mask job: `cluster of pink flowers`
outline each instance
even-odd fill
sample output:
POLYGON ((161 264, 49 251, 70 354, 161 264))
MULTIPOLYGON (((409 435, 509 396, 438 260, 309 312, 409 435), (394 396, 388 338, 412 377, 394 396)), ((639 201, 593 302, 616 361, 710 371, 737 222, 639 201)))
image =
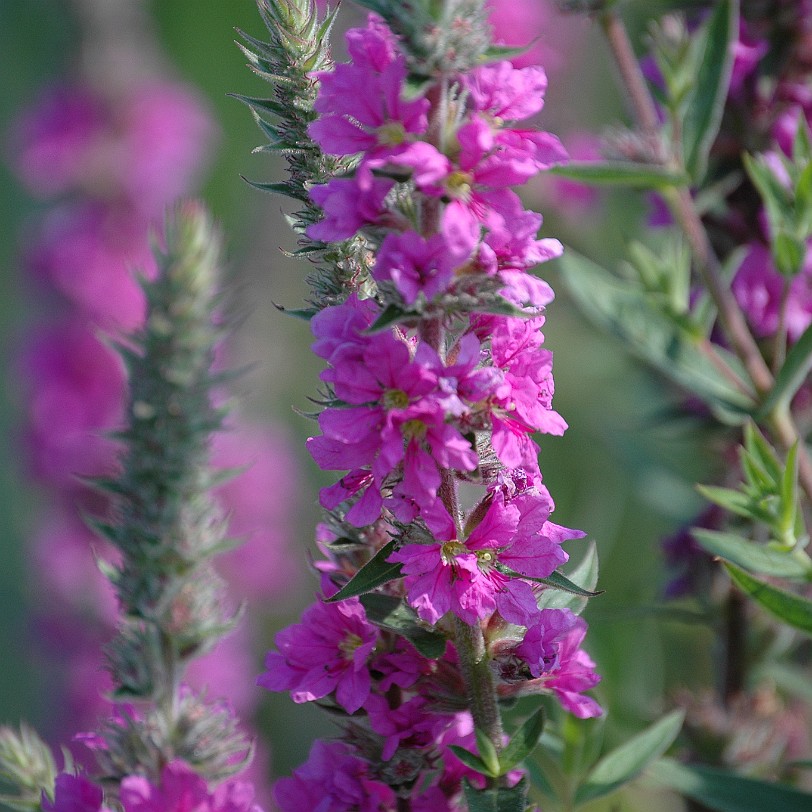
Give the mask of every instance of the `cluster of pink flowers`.
MULTIPOLYGON (((210 792, 205 781, 181 761, 173 761, 162 770, 160 785, 155 785, 143 776, 137 775, 125 777, 121 783, 119 801, 124 812, 184 812, 189 809, 198 812, 263 812, 254 802, 254 789, 250 783, 238 780, 225 782, 210 792)), ((85 776, 62 773, 56 778, 54 801, 43 795, 42 804, 43 812, 112 812, 109 808, 103 805, 103 790, 85 776)))
POLYGON ((318 417, 321 433, 307 442, 319 467, 344 474, 320 494, 329 515, 319 534, 323 598, 305 612, 300 623, 280 632, 258 683, 269 689, 288 691, 296 702, 321 700, 369 724, 348 726, 344 743, 316 743, 307 764, 276 786, 281 809, 391 810, 399 797, 409 797, 414 810, 456 810, 463 776, 476 785, 483 779, 452 756, 449 745, 473 746, 473 726, 453 638, 454 619, 483 627, 499 696, 547 692, 580 718, 599 715, 599 705, 582 693, 599 682, 592 662, 580 647, 587 625, 567 609, 539 608, 545 580, 568 558, 561 543, 584 535, 550 522, 553 503, 539 472, 534 433, 562 434, 567 425, 553 409, 552 353, 543 347, 543 310, 553 297, 550 287, 527 270, 561 252, 559 241, 536 237, 543 218, 525 208, 512 188, 567 157, 555 135, 514 125, 540 112, 547 80, 543 69, 496 62, 434 85, 418 98, 405 97, 406 62, 396 39, 380 19, 371 15, 365 27, 347 32, 350 62, 318 74, 319 90, 311 135, 327 155, 359 155, 352 174, 311 189, 325 217, 307 230, 312 241, 338 242, 364 236, 372 252, 366 298, 357 293, 313 317, 314 351, 326 361, 327 404, 318 417), (418 633, 430 634, 440 648, 433 656, 392 630, 368 606, 370 599, 395 602, 418 633), (396 572, 376 593, 329 601, 373 557, 396 572), (459 507, 457 489, 470 488, 472 506, 466 511, 459 507), (396 326, 378 326, 394 312, 396 326))
MULTIPOLYGON (((35 327, 25 340, 18 366, 24 385, 28 468, 48 499, 48 515, 34 532, 32 557, 36 610, 37 656, 43 659, 42 673, 56 675, 49 686, 51 735, 63 740, 77 731, 94 727, 111 709, 105 695, 111 687, 101 651, 116 629, 118 609, 111 584, 99 571, 95 557, 109 555, 80 514, 105 515, 105 498, 82 480, 112 473, 118 447, 107 437, 124 419, 125 375, 118 355, 106 345, 104 337, 137 328, 144 318, 145 302, 134 272, 152 275, 155 270, 149 244, 149 230, 160 224, 166 205, 192 188, 206 161, 216 130, 208 112, 193 90, 175 83, 151 81, 106 99, 83 84, 55 88, 20 116, 9 139, 16 174, 33 195, 53 202, 35 224, 24 260, 41 302, 48 302, 47 325, 35 327)), ((277 566, 289 541, 288 529, 295 498, 295 463, 286 439, 275 428, 233 418, 228 432, 215 438, 212 464, 223 469, 246 469, 242 475, 220 486, 218 494, 230 516, 231 532, 247 542, 221 558, 223 575, 234 585, 234 606, 247 599, 258 609, 271 597, 281 598, 298 573, 289 565, 277 566)), ((189 669, 188 681, 215 696, 227 696, 240 716, 251 718, 259 699, 252 685, 256 664, 252 630, 244 624, 189 669)), ((145 800, 138 805, 133 794, 127 810, 170 809, 161 803, 145 800)), ((263 775, 269 758, 260 746, 255 769, 263 775)), ((235 803, 218 802, 205 809, 237 811, 235 803)))

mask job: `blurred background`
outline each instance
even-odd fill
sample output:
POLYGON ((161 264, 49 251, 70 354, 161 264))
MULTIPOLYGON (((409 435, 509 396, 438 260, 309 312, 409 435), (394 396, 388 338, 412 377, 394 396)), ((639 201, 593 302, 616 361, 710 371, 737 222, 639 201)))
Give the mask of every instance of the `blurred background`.
MULTIPOLYGON (((55 737, 87 726, 99 672, 98 645, 109 631, 111 607, 95 592, 91 540, 76 515, 98 504, 73 475, 102 471, 111 453, 98 434, 116 423, 121 394, 120 370, 100 353, 97 337, 137 323, 141 305, 127 275, 134 264, 150 270, 144 234, 175 194, 199 194, 219 219, 227 236, 229 267, 245 317, 228 353, 228 362, 255 365, 239 384, 240 424, 216 452, 223 464, 253 463, 245 485, 232 484, 223 497, 250 543, 253 558, 226 562, 236 596, 248 596, 251 628, 199 678, 225 690, 242 690, 240 706, 267 742, 257 766, 262 775, 283 776, 305 759, 311 740, 331 728, 320 712, 252 687, 275 630, 294 621, 317 587, 306 565, 318 516, 316 489, 327 482, 303 450, 313 425, 295 413, 316 390, 319 365, 309 352, 308 325, 277 312, 274 303, 296 308, 306 295, 307 265, 284 257, 295 243, 283 219, 285 200, 256 192, 241 177, 275 181, 281 168, 274 158, 250 151, 264 140, 247 109, 226 94, 268 95, 268 87, 251 74, 233 41, 238 27, 263 40, 264 29, 252 0, 0 0, 0 223, 0 343, 6 383, 0 395, 0 516, 0 648, 0 723, 31 722, 55 737)), ((616 744, 674 706, 679 691, 697 691, 713 682, 713 637, 689 602, 663 603, 669 577, 659 542, 693 517, 701 505, 691 483, 710 480, 721 461, 697 422, 666 420, 676 398, 667 385, 624 355, 619 343, 593 331, 569 304, 552 263, 538 270, 560 294, 548 311, 547 344, 556 353, 556 407, 571 425, 564 438, 543 438, 540 467, 557 505, 556 522, 584 529, 599 547, 602 595, 586 610, 591 629, 586 645, 604 678, 596 693, 608 712, 606 740, 616 744)), ((608 52, 587 20, 560 17, 545 0, 526 3, 495 0, 497 28, 510 43, 536 40, 533 51, 547 68, 551 85, 540 125, 560 135, 575 157, 597 157, 596 135, 625 117, 608 52)), ((546 217, 543 236, 554 236, 611 268, 647 217, 647 200, 632 193, 598 193, 547 179, 526 190, 526 200, 546 217)), ((360 20, 359 13, 347 2, 339 14, 339 31, 360 20)), ((646 3, 636 3, 637 25, 644 24, 646 3)), ((578 541, 569 548, 574 561, 580 556, 578 541)), ((336 33, 337 58, 344 49, 336 33)))

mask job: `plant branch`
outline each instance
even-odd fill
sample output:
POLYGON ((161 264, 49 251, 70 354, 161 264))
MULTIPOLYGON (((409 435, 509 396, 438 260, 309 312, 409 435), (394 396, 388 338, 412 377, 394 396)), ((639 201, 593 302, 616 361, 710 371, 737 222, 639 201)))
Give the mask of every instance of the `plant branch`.
MULTIPOLYGON (((723 282, 720 263, 710 243, 689 188, 683 187, 662 193, 688 241, 697 267, 717 308, 720 321, 734 351, 744 365, 760 398, 768 394, 774 383, 774 378, 748 326, 743 313, 731 291, 723 282)), ((600 17, 606 36, 632 104, 636 122, 652 148, 652 157, 666 166, 676 162, 674 155, 667 159, 659 153, 661 143, 658 138, 659 122, 655 103, 648 89, 622 20, 610 10, 600 17)), ((767 423, 786 452, 800 437, 790 414, 774 414, 767 418, 767 423)), ((808 498, 812 503, 812 464, 804 443, 799 443, 799 481, 808 498)))

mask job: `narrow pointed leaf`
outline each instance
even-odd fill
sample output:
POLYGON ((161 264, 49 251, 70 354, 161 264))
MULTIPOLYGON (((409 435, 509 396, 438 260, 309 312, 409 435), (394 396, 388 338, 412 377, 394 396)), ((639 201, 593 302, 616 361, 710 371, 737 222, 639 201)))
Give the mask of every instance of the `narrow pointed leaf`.
POLYGON ((732 45, 738 37, 738 4, 733 0, 719 0, 707 23, 705 30, 705 49, 683 124, 682 137, 685 166, 692 179, 698 183, 704 177, 709 153, 720 127, 731 74, 734 54, 732 45))
POLYGON ((548 170, 550 174, 593 185, 609 185, 629 187, 641 189, 656 189, 665 187, 686 185, 690 180, 685 173, 677 172, 653 165, 628 162, 572 161, 564 165, 552 167, 548 170))
POLYGON ((535 714, 528 718, 512 737, 510 741, 499 756, 500 771, 503 776, 530 755, 535 748, 542 734, 545 722, 545 716, 543 707, 539 707, 535 714))
POLYGON ((789 578, 804 578, 810 574, 810 568, 792 554, 773 549, 730 533, 696 528, 691 532, 704 549, 710 553, 747 570, 770 576, 789 578))
POLYGON ((417 317, 417 314, 409 313, 396 306, 389 304, 378 317, 373 324, 369 326, 365 332, 371 334, 382 331, 395 324, 404 320, 417 317))
POLYGON ((793 627, 808 634, 812 635, 812 601, 773 586, 754 577, 732 564, 725 562, 725 566, 734 582, 747 594, 776 617, 793 627))
MULTIPOLYGON (((682 326, 657 309, 641 291, 631 288, 628 283, 569 248, 560 260, 561 276, 579 308, 597 324, 623 340, 631 351, 651 364, 662 373, 698 396, 711 406, 723 409, 725 418, 731 422, 743 422, 746 412, 755 406, 753 400, 720 375, 717 367, 700 348, 700 340, 686 332, 682 326)), ((744 381, 747 376, 737 359, 720 348, 715 348, 725 364, 744 381)))
POLYGON ((775 382, 773 387, 759 409, 759 418, 764 418, 774 412, 788 407, 792 399, 806 380, 812 365, 812 325, 810 325, 789 351, 784 363, 776 376, 775 382))
POLYGON ((485 732, 478 728, 475 728, 475 736, 480 757, 487 770, 486 775, 496 778, 501 774, 500 767, 499 757, 493 743, 485 732))
POLYGON ((603 593, 603 591, 592 591, 581 587, 562 574, 556 571, 546 578, 532 578, 508 569, 508 574, 531 581, 543 584, 553 589, 558 590, 574 595, 585 598, 595 597, 603 593))
POLYGON ((449 745, 449 748, 460 761, 471 769, 483 775, 488 775, 488 769, 480 757, 460 746, 456 745, 449 745))
POLYGON ((346 585, 335 594, 325 601, 329 603, 340 601, 352 597, 364 594, 390 581, 400 577, 401 563, 390 563, 385 560, 396 549, 396 541, 390 541, 376 553, 374 557, 367 562, 346 585))
MULTIPOLYGON (((573 583, 595 596, 601 592, 594 592, 598 578, 598 561, 597 546, 591 542, 586 554, 579 564, 565 575, 573 583)), ((581 596, 558 589, 549 589, 543 591, 538 600, 539 609, 550 608, 567 608, 579 615, 586 607, 589 596, 581 596)))
POLYGON ((685 765, 670 759, 661 759, 649 767, 646 774, 657 784, 668 787, 718 812, 807 812, 812 808, 812 795, 788 786, 741 776, 716 768, 685 765))
MULTIPOLYGON (((753 518, 756 510, 752 500, 748 495, 737 490, 715 486, 696 485, 697 490, 703 497, 726 510, 746 518, 753 518)), ((758 515, 760 519, 765 517, 758 515)))
POLYGON ((685 713, 678 709, 659 720, 643 732, 632 737, 598 761, 576 793, 576 802, 581 803, 608 795, 637 776, 663 754, 675 740, 681 729, 685 713))

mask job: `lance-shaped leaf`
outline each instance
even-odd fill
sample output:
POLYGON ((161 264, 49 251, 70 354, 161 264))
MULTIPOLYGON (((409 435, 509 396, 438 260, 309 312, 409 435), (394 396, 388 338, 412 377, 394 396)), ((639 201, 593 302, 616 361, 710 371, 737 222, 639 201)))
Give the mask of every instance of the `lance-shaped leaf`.
POLYGON ((665 187, 686 185, 690 180, 685 173, 654 165, 630 162, 572 161, 567 164, 550 168, 547 173, 589 184, 621 186, 642 189, 659 189, 665 187))
MULTIPOLYGON (((662 373, 701 398, 729 422, 741 422, 745 413, 754 408, 755 402, 731 383, 707 354, 702 351, 698 339, 687 332, 683 326, 653 306, 642 291, 633 289, 631 285, 569 248, 560 260, 562 278, 580 309, 600 326, 622 339, 631 351, 653 365, 662 373)), ((723 362, 740 380, 746 380, 746 375, 737 359, 720 348, 713 348, 723 362)))
POLYGON ((776 617, 793 627, 806 633, 812 635, 812 602, 799 596, 773 586, 754 577, 729 562, 724 564, 734 582, 747 594, 776 617))
POLYGON ((733 0, 719 0, 704 29, 704 52, 682 125, 683 158, 686 169, 693 180, 698 183, 704 177, 709 153, 721 123, 731 75, 734 51, 732 46, 738 36, 738 3, 733 0))
POLYGON ((505 774, 515 767, 532 753, 538 743, 543 732, 545 721, 544 707, 540 707, 537 711, 523 723, 511 738, 508 744, 499 755, 500 773, 505 774))
POLYGON ((576 793, 576 803, 582 803, 605 796, 632 780, 662 755, 675 740, 680 731, 684 717, 684 711, 678 710, 667 715, 642 732, 632 737, 598 761, 576 793))
POLYGON ((812 574, 812 563, 804 553, 798 555, 794 552, 777 550, 748 540, 731 533, 694 528, 692 534, 706 551, 747 570, 770 576, 803 579, 812 574))
POLYGON ((399 598, 388 595, 371 593, 361 595, 360 600, 366 612, 367 619, 378 626, 401 635, 410 641, 420 653, 431 659, 436 659, 442 656, 446 647, 446 638, 441 634, 431 631, 420 625, 416 613, 399 598))
MULTIPOLYGON (((566 577, 573 583, 594 595, 600 593, 594 592, 598 578, 598 560, 597 547, 594 542, 589 545, 586 554, 576 567, 567 573, 566 577)), ((557 589, 547 589, 542 592, 538 599, 538 605, 540 609, 551 608, 564 608, 569 609, 579 615, 587 605, 588 598, 557 589)))
POLYGON ((807 379, 812 363, 812 325, 810 325, 789 351, 783 365, 776 376, 775 383, 759 409, 758 416, 762 419, 774 412, 788 408, 792 399, 807 379))
POLYGON ((502 564, 498 563, 494 566, 499 572, 512 577, 519 578, 536 583, 542 584, 556 590, 560 590, 564 592, 584 598, 595 597, 603 593, 601 591, 594 592, 581 587, 559 572, 555 571, 549 576, 544 578, 534 577, 528 576, 514 570, 502 564))
POLYGON ((709 809, 719 812, 787 812, 808 812, 812 807, 812 795, 791 787, 741 776, 716 768, 684 765, 670 759, 661 759, 650 766, 646 775, 656 783, 670 788, 699 802, 709 809))
POLYGON ((375 588, 399 577, 401 573, 401 563, 390 563, 385 560, 396 549, 396 541, 390 541, 375 554, 355 575, 348 583, 332 596, 325 601, 329 603, 343 600, 370 592, 375 588))

